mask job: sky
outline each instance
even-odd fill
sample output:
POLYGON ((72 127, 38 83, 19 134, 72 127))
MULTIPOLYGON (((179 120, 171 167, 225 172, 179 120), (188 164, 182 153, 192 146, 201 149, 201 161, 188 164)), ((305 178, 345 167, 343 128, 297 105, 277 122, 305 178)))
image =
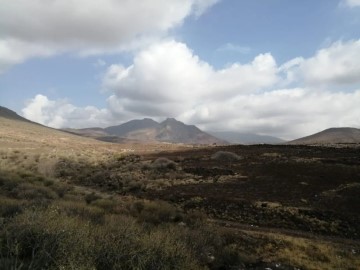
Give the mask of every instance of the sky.
POLYGON ((227 131, 250 132, 290 139, 301 137, 332 127, 360 127, 360 0, 134 0, 0 0, 0 105, 10 108, 28 119, 56 128, 104 127, 146 117, 160 121, 168 117, 173 117, 188 124, 194 124, 207 131, 227 131))

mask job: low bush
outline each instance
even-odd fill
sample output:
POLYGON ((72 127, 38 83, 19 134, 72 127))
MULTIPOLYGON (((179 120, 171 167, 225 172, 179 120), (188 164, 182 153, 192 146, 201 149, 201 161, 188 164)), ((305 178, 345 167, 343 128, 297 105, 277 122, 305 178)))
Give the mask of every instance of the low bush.
POLYGON ((86 194, 84 197, 85 200, 87 204, 93 203, 92 202, 97 200, 101 198, 101 197, 93 192, 92 193, 86 194))
POLYGON ((4 197, 0 197, 0 217, 5 218, 13 217, 18 214, 22 212, 22 210, 24 203, 21 201, 4 197))
POLYGON ((163 158, 163 157, 155 160, 151 165, 152 168, 156 170, 163 171, 176 170, 177 167, 175 162, 167 158, 163 158))
POLYGON ((225 161, 229 162, 234 161, 238 161, 242 159, 243 158, 235 153, 226 151, 219 151, 217 152, 210 157, 213 159, 219 161, 225 161))
POLYGON ((174 235, 174 231, 166 228, 158 229, 148 232, 132 218, 121 216, 108 216, 105 222, 106 226, 93 224, 77 218, 65 216, 56 209, 50 208, 45 211, 28 211, 18 216, 0 230, 0 269, 96 269, 100 270, 104 269, 203 269, 201 265, 194 257, 184 241, 179 241, 174 235))
POLYGON ((177 222, 182 220, 182 214, 177 208, 170 204, 166 202, 160 201, 138 201, 133 203, 129 205, 130 214, 135 217, 141 222, 149 223, 154 225, 158 225, 164 223, 173 222, 177 222))

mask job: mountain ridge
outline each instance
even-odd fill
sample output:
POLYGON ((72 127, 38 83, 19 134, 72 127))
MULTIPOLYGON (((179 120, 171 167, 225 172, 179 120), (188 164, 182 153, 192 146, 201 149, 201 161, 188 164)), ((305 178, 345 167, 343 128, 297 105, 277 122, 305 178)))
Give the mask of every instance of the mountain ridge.
POLYGON ((196 144, 227 144, 227 142, 217 138, 205 132, 204 132, 194 125, 187 125, 182 122, 177 120, 174 118, 168 118, 159 123, 149 118, 142 119, 135 119, 119 125, 106 128, 104 130, 110 135, 121 137, 128 139, 134 139, 140 141, 155 141, 173 143, 196 144))

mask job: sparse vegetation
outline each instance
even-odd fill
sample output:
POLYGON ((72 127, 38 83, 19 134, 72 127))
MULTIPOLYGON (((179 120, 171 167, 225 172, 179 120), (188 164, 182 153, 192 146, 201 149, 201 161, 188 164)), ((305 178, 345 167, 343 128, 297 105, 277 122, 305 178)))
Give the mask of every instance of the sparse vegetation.
POLYGON ((59 135, 56 131, 45 129, 41 131, 27 123, 20 123, 0 132, 0 269, 266 269, 360 269, 359 187, 360 167, 358 151, 355 147, 337 148, 294 146, 235 146, 188 149, 184 151, 161 151, 165 149, 173 149, 171 145, 152 147, 106 144, 65 134, 59 135), (27 133, 25 137, 21 132, 25 125, 27 133), (144 152, 135 151, 136 147, 144 152))

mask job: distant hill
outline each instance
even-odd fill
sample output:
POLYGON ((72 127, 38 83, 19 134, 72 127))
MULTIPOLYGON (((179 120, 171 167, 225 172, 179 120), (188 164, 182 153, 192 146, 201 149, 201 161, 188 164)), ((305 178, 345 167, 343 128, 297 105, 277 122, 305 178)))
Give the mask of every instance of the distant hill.
POLYGON ((200 130, 200 129, 193 125, 187 125, 173 118, 168 118, 160 124, 160 128, 159 128, 156 136, 156 140, 168 142, 192 143, 197 144, 226 144, 226 142, 200 130))
POLYGON ((253 133, 242 133, 229 131, 219 132, 213 132, 211 131, 208 133, 218 138, 228 141, 229 143, 236 144, 277 144, 285 142, 285 141, 279 138, 271 136, 260 135, 253 133))
POLYGON ((130 121, 116 126, 112 126, 105 128, 68 129, 64 129, 65 131, 83 136, 95 138, 99 140, 110 142, 131 142, 133 143, 140 142, 144 143, 155 142, 182 143, 187 144, 228 144, 228 142, 217 138, 200 130, 200 129, 193 125, 187 125, 173 118, 169 118, 160 123, 148 118, 140 119, 130 121))
POLYGON ((219 139, 202 131, 194 125, 187 125, 173 118, 169 118, 160 123, 148 118, 141 120, 133 120, 120 125, 103 129, 110 135, 113 135, 132 140, 145 141, 154 141, 174 143, 195 144, 226 144, 227 142, 219 139))
POLYGON ((132 120, 123 124, 115 126, 111 126, 104 129, 104 130, 107 134, 114 135, 121 137, 126 137, 130 134, 134 132, 136 132, 140 130, 155 129, 160 128, 160 124, 157 122, 153 120, 148 118, 145 118, 141 120, 132 120))
POLYGON ((289 142, 289 144, 328 144, 351 143, 360 143, 360 129, 347 127, 343 127, 341 128, 331 128, 312 135, 297 139, 289 142))

